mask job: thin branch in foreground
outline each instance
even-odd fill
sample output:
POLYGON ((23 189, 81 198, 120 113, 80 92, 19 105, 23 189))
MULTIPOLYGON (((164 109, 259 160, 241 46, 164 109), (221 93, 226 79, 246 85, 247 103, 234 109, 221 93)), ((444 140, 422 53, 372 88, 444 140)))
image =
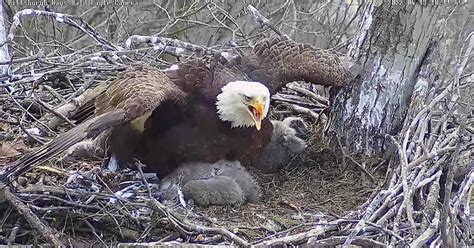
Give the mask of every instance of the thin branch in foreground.
POLYGON ((34 230, 45 240, 49 243, 55 246, 64 246, 60 239, 60 233, 52 228, 44 224, 31 210, 27 205, 23 203, 20 199, 10 192, 10 188, 0 183, 0 199, 3 198, 14 208, 21 214, 34 230))
MULTIPOLYGON (((448 223, 449 218, 452 220, 454 216, 452 215, 450 202, 451 198, 451 194, 454 178, 454 173, 458 166, 458 160, 461 148, 461 137, 458 137, 458 139, 454 153, 451 159, 450 166, 447 166, 447 174, 445 186, 445 190, 444 201, 442 207, 441 215, 440 219, 441 219, 440 227, 441 237, 444 245, 455 247, 455 241, 451 235, 454 235, 453 229, 455 228, 451 223, 451 227, 448 223)), ((465 121, 463 120, 460 126, 461 130, 465 127, 465 121)))
POLYGON ((184 234, 189 235, 193 232, 202 233, 219 234, 226 237, 240 246, 247 247, 251 245, 246 241, 235 234, 231 232, 224 228, 214 227, 208 227, 195 224, 189 222, 178 217, 170 210, 169 210, 162 204, 152 197, 151 193, 151 189, 145 177, 141 168, 141 163, 137 161, 138 168, 142 177, 142 181, 143 181, 148 191, 150 199, 148 202, 148 204, 152 209, 156 211, 161 215, 168 218, 171 223, 180 233, 184 234))
MULTIPOLYGON (((393 136, 387 134, 386 136, 389 138, 396 147, 398 152, 400 165, 400 172, 402 181, 403 191, 403 207, 398 211, 396 219, 400 219, 401 217, 402 209, 405 209, 406 214, 409 221, 412 227, 415 228, 415 223, 413 217, 413 201, 410 192, 411 191, 408 185, 408 165, 406 152, 393 136)), ((393 229, 396 230, 398 227, 397 223, 393 229)))

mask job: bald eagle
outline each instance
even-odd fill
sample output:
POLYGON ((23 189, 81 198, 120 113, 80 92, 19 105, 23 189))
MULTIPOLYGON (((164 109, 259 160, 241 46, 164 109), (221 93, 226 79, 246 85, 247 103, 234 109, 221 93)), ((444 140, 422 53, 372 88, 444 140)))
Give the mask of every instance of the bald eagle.
POLYGON ((148 170, 157 172, 159 176, 165 176, 180 164, 193 161, 204 162, 215 162, 222 159, 235 160, 246 164, 257 160, 271 139, 273 126, 267 117, 270 105, 270 96, 289 82, 299 80, 333 86, 342 86, 353 78, 353 74, 348 70, 334 53, 279 37, 263 39, 250 51, 245 51, 233 60, 214 58, 210 60, 196 59, 180 64, 175 68, 164 73, 148 66, 136 66, 118 75, 84 112, 86 117, 82 123, 55 138, 49 143, 16 161, 10 165, 8 171, 1 176, 2 180, 13 178, 60 153, 82 140, 93 138, 104 131, 111 132, 125 128, 137 133, 133 142, 124 143, 120 141, 111 145, 110 149, 127 150, 132 155, 148 165, 148 170))

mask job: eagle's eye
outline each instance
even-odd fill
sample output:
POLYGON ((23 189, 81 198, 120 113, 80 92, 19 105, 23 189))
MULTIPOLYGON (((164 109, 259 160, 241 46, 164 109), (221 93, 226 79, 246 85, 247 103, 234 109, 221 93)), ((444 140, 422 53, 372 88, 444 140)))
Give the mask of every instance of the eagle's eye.
POLYGON ((252 98, 246 95, 243 95, 246 102, 247 100, 247 102, 251 101, 252 98))

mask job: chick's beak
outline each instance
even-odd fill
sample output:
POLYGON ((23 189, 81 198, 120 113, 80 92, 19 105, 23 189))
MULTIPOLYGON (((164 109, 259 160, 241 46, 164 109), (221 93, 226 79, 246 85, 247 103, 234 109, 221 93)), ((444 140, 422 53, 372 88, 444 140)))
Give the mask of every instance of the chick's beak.
POLYGON ((255 123, 256 129, 259 130, 261 129, 261 122, 263 118, 264 108, 264 106, 263 99, 257 98, 256 100, 249 104, 249 111, 255 123))

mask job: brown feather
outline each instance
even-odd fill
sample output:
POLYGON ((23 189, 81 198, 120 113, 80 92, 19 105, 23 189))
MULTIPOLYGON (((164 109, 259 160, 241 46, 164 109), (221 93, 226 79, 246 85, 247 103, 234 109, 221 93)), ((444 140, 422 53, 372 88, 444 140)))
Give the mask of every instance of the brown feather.
MULTIPOLYGON (((214 106, 206 102, 195 101, 182 108, 182 115, 175 119, 178 120, 163 130, 160 125, 154 125, 144 133, 143 140, 140 145, 137 156, 142 163, 147 164, 146 171, 157 173, 159 177, 165 176, 183 163, 196 161, 212 163, 222 159, 227 159, 232 161, 236 160, 245 165, 251 164, 258 159, 266 146, 270 142, 273 130, 271 122, 267 119, 263 119, 261 131, 257 131, 255 127, 237 128, 231 128, 229 122, 224 122, 219 119, 214 106)), ((153 123, 167 123, 165 113, 174 113, 169 109, 160 110, 164 106, 160 106, 151 116, 153 123)))
POLYGON ((220 94, 223 86, 232 81, 247 81, 251 80, 249 76, 245 74, 237 64, 224 64, 225 62, 221 57, 213 57, 207 61, 203 59, 196 59, 185 62, 179 65, 179 69, 170 71, 167 72, 167 76, 177 85, 181 86, 183 90, 192 94, 195 93, 204 98, 209 102, 214 103, 218 94, 220 94))
POLYGON ((79 124, 95 116, 95 102, 98 97, 103 94, 107 88, 107 83, 103 83, 98 85, 94 88, 89 90, 87 90, 91 92, 88 94, 84 93, 85 96, 90 98, 81 106, 79 108, 76 112, 70 119, 74 120, 76 124, 79 124))
MULTIPOLYGON (((215 101, 223 86, 232 81, 250 79, 264 83, 274 93, 290 81, 300 80, 330 86, 342 86, 350 81, 352 74, 335 54, 329 51, 317 49, 309 45, 298 43, 284 38, 277 37, 259 41, 251 53, 246 53, 236 62, 226 62, 222 57, 215 57, 209 60, 197 59, 180 64, 178 70, 167 72, 167 77, 158 70, 144 66, 136 66, 118 76, 100 96, 95 99, 95 117, 87 121, 61 136, 36 152, 14 163, 13 168, 22 168, 18 171, 23 172, 63 151, 77 142, 112 127, 128 123, 153 112, 149 134, 143 136, 145 140, 142 157, 147 161, 147 153, 153 155, 160 151, 157 163, 152 163, 151 168, 158 171, 182 162, 191 161, 213 162, 223 158, 239 160, 243 162, 255 160, 271 139, 273 125, 266 119, 260 132, 252 128, 231 128, 229 123, 220 121, 215 110, 215 101), (174 110, 180 113, 175 119, 166 120, 168 111, 160 111, 160 104, 164 102, 173 102, 179 105, 186 99, 184 106, 174 110)), ((11 169, 4 177, 19 174, 11 169)))
POLYGON ((96 98, 96 116, 84 122, 65 133, 60 135, 49 143, 35 151, 26 155, 10 165, 7 172, 0 176, 0 180, 4 181, 8 179, 12 180, 23 173, 57 155, 64 151, 73 145, 87 138, 93 137, 105 130, 115 126, 123 125, 152 111, 164 101, 170 101, 180 104, 186 98, 186 94, 178 87, 174 84, 162 73, 158 70, 150 67, 142 66, 134 66, 129 70, 120 74, 109 86, 105 92, 96 98))
POLYGON ((318 49, 308 44, 298 43, 283 37, 275 37, 262 40, 255 45, 252 52, 244 54, 241 59, 241 64, 243 71, 249 75, 253 80, 259 81, 265 84, 270 88, 273 94, 287 83, 293 81, 304 81, 329 86, 343 86, 348 83, 356 76, 357 72, 351 72, 347 65, 345 65, 335 53, 329 50, 318 49))
POLYGON ((80 107, 74 115, 72 115, 70 119, 75 121, 76 124, 79 124, 94 116, 95 112, 95 103, 96 97, 93 98, 80 107))

